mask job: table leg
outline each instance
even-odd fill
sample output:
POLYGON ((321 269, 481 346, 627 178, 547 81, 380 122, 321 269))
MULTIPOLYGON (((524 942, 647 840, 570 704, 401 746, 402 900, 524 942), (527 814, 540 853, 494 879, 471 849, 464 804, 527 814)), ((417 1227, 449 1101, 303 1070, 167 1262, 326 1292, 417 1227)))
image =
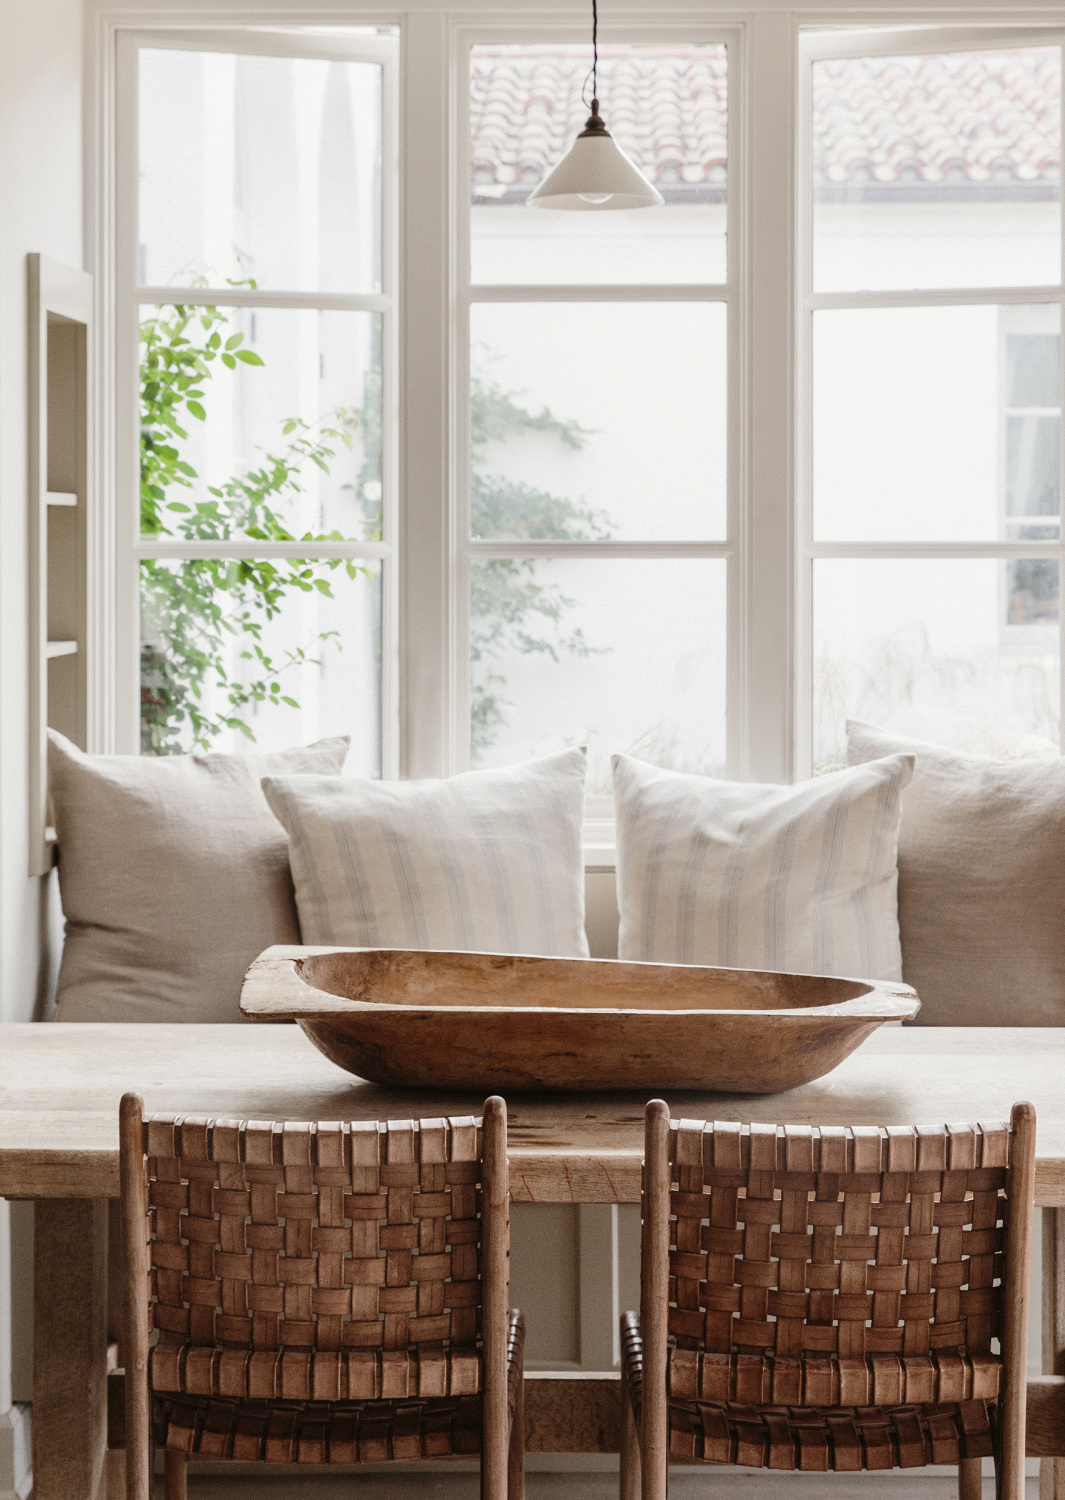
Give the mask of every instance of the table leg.
POLYGON ((107 1345, 106 1304, 107 1270, 107 1200, 38 1200, 35 1206, 33 1448, 34 1500, 102 1500, 105 1492, 107 1345))
MULTIPOLYGON (((1045 1375, 1065 1375, 1065 1209, 1042 1208, 1042 1368, 1045 1375)), ((1065 1459, 1042 1458, 1040 1462, 1040 1500, 1065 1500, 1065 1459)))

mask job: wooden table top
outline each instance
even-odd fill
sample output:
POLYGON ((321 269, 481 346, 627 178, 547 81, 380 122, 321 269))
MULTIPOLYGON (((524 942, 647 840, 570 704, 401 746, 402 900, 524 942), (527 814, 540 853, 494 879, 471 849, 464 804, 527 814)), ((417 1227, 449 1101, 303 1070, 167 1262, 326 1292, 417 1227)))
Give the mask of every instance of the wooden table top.
MULTIPOLYGON (((384 1088, 347 1075, 322 1056, 294 1025, 114 1025, 9 1023, 0 1026, 0 1196, 74 1198, 118 1196, 118 1101, 125 1090, 139 1091, 149 1110, 263 1119, 383 1119, 479 1112, 481 1096, 384 1088)), ((1065 1208, 1065 1028, 907 1028, 883 1027, 829 1075, 805 1087, 774 1096, 679 1093, 666 1095, 675 1116, 818 1124, 911 1124, 1006 1119, 1015 1100, 1030 1099, 1038 1114, 1036 1202, 1065 1208)), ((638 1202, 644 1094, 544 1094, 509 1096, 511 1187, 515 1201, 638 1202)))

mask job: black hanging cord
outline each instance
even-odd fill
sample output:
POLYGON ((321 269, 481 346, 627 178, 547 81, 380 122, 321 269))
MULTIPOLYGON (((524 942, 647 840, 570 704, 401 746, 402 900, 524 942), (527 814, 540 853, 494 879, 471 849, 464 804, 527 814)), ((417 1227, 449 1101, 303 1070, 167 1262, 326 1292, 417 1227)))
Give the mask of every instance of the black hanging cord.
POLYGON ((588 108, 588 101, 586 97, 588 78, 592 79, 592 97, 593 103, 597 103, 597 64, 598 60, 597 41, 598 18, 597 11, 597 0, 592 0, 593 22, 593 65, 590 73, 586 76, 582 90, 582 103, 588 108))
POLYGON ((592 0, 593 20, 593 66, 592 70, 593 88, 593 100, 597 100, 597 63, 598 59, 597 44, 597 29, 598 25, 597 6, 597 0, 592 0))

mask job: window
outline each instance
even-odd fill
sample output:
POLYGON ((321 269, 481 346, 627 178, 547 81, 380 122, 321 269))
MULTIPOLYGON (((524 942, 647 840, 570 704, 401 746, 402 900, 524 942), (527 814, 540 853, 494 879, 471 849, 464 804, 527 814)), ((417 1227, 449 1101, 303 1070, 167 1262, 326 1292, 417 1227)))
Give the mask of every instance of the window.
POLYGON ((1060 196, 1060 47, 1021 44, 884 53, 814 54, 807 66, 810 200, 805 333, 809 349, 811 442, 807 550, 812 566, 814 768, 841 763, 848 714, 966 750, 999 755, 1057 753, 1060 677, 1058 636, 1059 550, 1061 217, 1060 196))
POLYGON ((608 791, 610 753, 628 750, 678 769, 779 781, 841 764, 848 714, 970 750, 1012 755, 1057 750, 1060 694, 1061 36, 1044 31, 949 28, 826 30, 822 13, 627 11, 602 26, 599 93, 607 123, 667 200, 653 211, 572 214, 528 209, 524 200, 584 120, 589 53, 586 17, 519 7, 476 21, 431 4, 414 15, 374 12, 372 26, 117 31, 117 187, 100 177, 101 265, 115 225, 115 469, 118 498, 117 742, 160 753, 198 743, 275 746, 335 731, 353 734, 357 773, 433 777, 586 743, 594 790, 608 791))
POLYGON ((588 114, 590 51, 585 45, 533 43, 473 46, 470 53, 469 382, 468 499, 469 752, 472 764, 503 764, 573 744, 587 744, 592 788, 609 793, 611 751, 628 750, 681 769, 721 773, 725 765, 728 562, 728 50, 722 43, 607 45, 600 56, 597 94, 621 145, 656 183, 667 202, 659 210, 574 213, 528 210, 525 200, 588 114))
POLYGON ((136 326, 139 496, 127 496, 123 565, 139 618, 137 692, 142 753, 255 746, 267 750, 333 733, 352 734, 351 769, 377 776, 387 755, 385 623, 395 585, 390 576, 394 518, 394 233, 391 225, 395 40, 372 33, 320 41, 245 33, 230 44, 185 36, 131 40, 125 50, 125 100, 137 113, 136 179, 127 175, 127 223, 136 226, 136 256, 127 244, 120 304, 130 359, 136 326))

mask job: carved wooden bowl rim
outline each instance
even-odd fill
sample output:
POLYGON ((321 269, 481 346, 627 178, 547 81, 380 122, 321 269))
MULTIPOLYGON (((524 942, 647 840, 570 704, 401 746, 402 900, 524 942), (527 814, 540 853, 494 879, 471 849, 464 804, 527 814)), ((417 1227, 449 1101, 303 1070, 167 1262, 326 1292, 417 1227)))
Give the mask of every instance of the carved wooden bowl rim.
POLYGON ((466 953, 449 950, 409 950, 394 948, 369 948, 338 944, 330 945, 281 945, 265 950, 248 969, 241 995, 241 1011, 251 1019, 340 1020, 345 1016, 365 1015, 406 1017, 526 1015, 591 1016, 757 1018, 769 1020, 818 1020, 836 1018, 856 1022, 912 1019, 920 1009, 920 1000, 912 987, 895 982, 803 974, 790 974, 735 968, 649 963, 603 959, 568 958, 555 961, 561 964, 624 964, 625 968, 677 972, 696 982, 699 975, 747 975, 764 982, 782 978, 860 986, 861 993, 826 1004, 788 1007, 660 1005, 575 1006, 522 1004, 434 1004, 386 999, 354 999, 319 987, 303 977, 304 964, 310 959, 347 953, 420 954, 434 953, 459 960, 475 957, 528 958, 541 962, 552 962, 540 956, 466 953))

